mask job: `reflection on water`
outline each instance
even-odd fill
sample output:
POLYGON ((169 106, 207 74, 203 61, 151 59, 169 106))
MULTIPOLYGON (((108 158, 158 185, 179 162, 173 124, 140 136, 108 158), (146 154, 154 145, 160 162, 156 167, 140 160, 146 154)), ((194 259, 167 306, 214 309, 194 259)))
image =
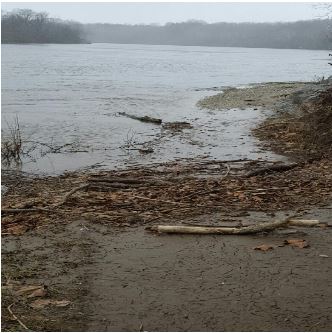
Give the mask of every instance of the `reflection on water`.
POLYGON ((68 144, 65 148, 38 158, 37 154, 24 160, 23 170, 46 173, 58 173, 98 163, 106 167, 123 167, 131 164, 160 162, 180 158, 203 156, 220 159, 251 158, 273 158, 271 154, 259 151, 253 138, 249 136, 250 128, 263 118, 262 110, 232 110, 225 112, 210 112, 198 109, 195 105, 200 98, 212 94, 222 86, 236 86, 251 83, 274 81, 312 80, 316 76, 326 75, 326 64, 327 52, 321 51, 200 47, 92 44, 88 45, 2 45, 2 112, 3 128, 17 114, 20 120, 23 135, 27 140, 45 143, 58 147, 68 144), (157 117, 167 121, 189 121, 194 127, 178 133, 163 131, 160 126, 145 123, 119 116, 119 112, 157 117), (143 154, 136 148, 153 146, 154 153, 143 154), (133 150, 120 148, 126 145, 129 135, 133 150))

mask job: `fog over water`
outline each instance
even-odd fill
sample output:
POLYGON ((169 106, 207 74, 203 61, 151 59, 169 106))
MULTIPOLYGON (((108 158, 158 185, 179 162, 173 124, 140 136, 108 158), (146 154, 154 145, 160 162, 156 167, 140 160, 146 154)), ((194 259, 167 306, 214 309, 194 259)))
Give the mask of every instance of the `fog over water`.
POLYGON ((181 22, 193 19, 199 20, 203 20, 209 23, 220 22, 288 22, 300 20, 310 20, 326 14, 326 10, 311 3, 273 3, 269 2, 257 3, 217 3, 219 2, 211 3, 160 3, 156 2, 148 3, 92 3, 80 3, 32 2, 16 3, 2 2, 2 9, 8 11, 18 8, 29 8, 38 12, 48 12, 53 17, 87 23, 98 23, 147 24, 155 23, 160 24, 164 24, 168 22, 181 22))

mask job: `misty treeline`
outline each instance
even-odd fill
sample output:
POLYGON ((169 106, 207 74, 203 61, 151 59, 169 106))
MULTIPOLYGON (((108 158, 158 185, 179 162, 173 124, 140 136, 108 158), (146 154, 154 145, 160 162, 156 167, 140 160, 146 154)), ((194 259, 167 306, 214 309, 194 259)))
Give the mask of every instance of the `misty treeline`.
POLYGON ((204 22, 196 21, 190 21, 182 23, 169 23, 163 26, 153 25, 134 25, 112 24, 84 24, 87 39, 92 42, 108 42, 112 43, 161 44, 180 45, 203 46, 244 47, 271 48, 321 49, 330 49, 331 45, 331 37, 329 31, 330 19, 321 20, 301 21, 289 23, 218 23, 208 24, 204 22))
POLYGON ((330 49, 332 42, 331 33, 332 19, 325 19, 287 23, 216 23, 210 24, 200 21, 189 21, 181 23, 168 23, 164 25, 144 25, 104 24, 100 23, 90 24, 83 24, 51 18, 45 12, 37 13, 27 9, 18 9, 11 12, 1 13, 2 43, 77 43, 92 42, 167 45, 215 46, 234 47, 281 48, 316 49, 330 49))
POLYGON ((83 43, 85 40, 83 34, 84 34, 81 23, 63 21, 58 19, 50 18, 48 14, 43 12, 38 13, 28 9, 18 9, 11 12, 1 12, 1 39, 2 43, 83 43))

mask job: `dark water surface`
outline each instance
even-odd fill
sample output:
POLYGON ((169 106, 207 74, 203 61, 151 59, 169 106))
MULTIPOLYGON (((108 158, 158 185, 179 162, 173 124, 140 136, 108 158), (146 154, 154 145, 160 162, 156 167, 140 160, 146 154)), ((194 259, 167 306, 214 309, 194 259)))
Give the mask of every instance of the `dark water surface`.
POLYGON ((134 164, 145 164, 200 156, 219 159, 254 158, 279 158, 274 155, 260 150, 256 145, 256 140, 249 135, 250 128, 265 117, 265 110, 232 110, 224 112, 201 110, 196 107, 197 101, 205 96, 214 94, 225 86, 242 86, 252 83, 279 81, 308 81, 327 74, 328 51, 231 48, 209 47, 91 44, 87 45, 2 45, 2 128, 6 132, 7 123, 11 123, 16 114, 19 118, 23 137, 27 141, 41 142, 53 147, 69 144, 57 152, 40 157, 46 146, 36 144, 36 148, 31 157, 26 157, 21 168, 26 171, 52 174, 85 167, 97 163, 105 167, 123 167, 134 164), (160 126, 141 122, 118 115, 118 111, 161 118, 165 121, 189 121, 194 127, 179 133, 169 133, 161 130, 160 126), (155 151, 150 154, 142 154, 137 150, 128 150, 120 148, 129 144, 131 148, 152 147, 155 151))

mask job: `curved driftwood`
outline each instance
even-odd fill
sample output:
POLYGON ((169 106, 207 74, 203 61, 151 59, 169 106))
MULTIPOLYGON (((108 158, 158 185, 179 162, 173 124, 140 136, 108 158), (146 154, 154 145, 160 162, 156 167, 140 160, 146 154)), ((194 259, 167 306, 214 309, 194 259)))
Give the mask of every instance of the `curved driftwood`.
POLYGON ((162 233, 170 233, 193 234, 219 234, 230 235, 251 234, 255 234, 255 233, 271 231, 280 227, 284 226, 288 224, 291 218, 286 218, 288 219, 277 221, 264 223, 260 223, 255 225, 242 227, 205 227, 183 226, 165 226, 161 225, 157 226, 152 226, 149 230, 156 231, 162 233))
POLYGON ((280 227, 291 226, 313 227, 319 224, 319 220, 306 220, 296 219, 289 217, 283 220, 263 223, 248 226, 238 227, 229 227, 197 226, 167 226, 165 225, 153 226, 149 228, 151 231, 155 231, 161 233, 170 233, 193 234, 215 234, 234 235, 249 234, 253 234, 261 232, 267 232, 272 231, 280 227))

